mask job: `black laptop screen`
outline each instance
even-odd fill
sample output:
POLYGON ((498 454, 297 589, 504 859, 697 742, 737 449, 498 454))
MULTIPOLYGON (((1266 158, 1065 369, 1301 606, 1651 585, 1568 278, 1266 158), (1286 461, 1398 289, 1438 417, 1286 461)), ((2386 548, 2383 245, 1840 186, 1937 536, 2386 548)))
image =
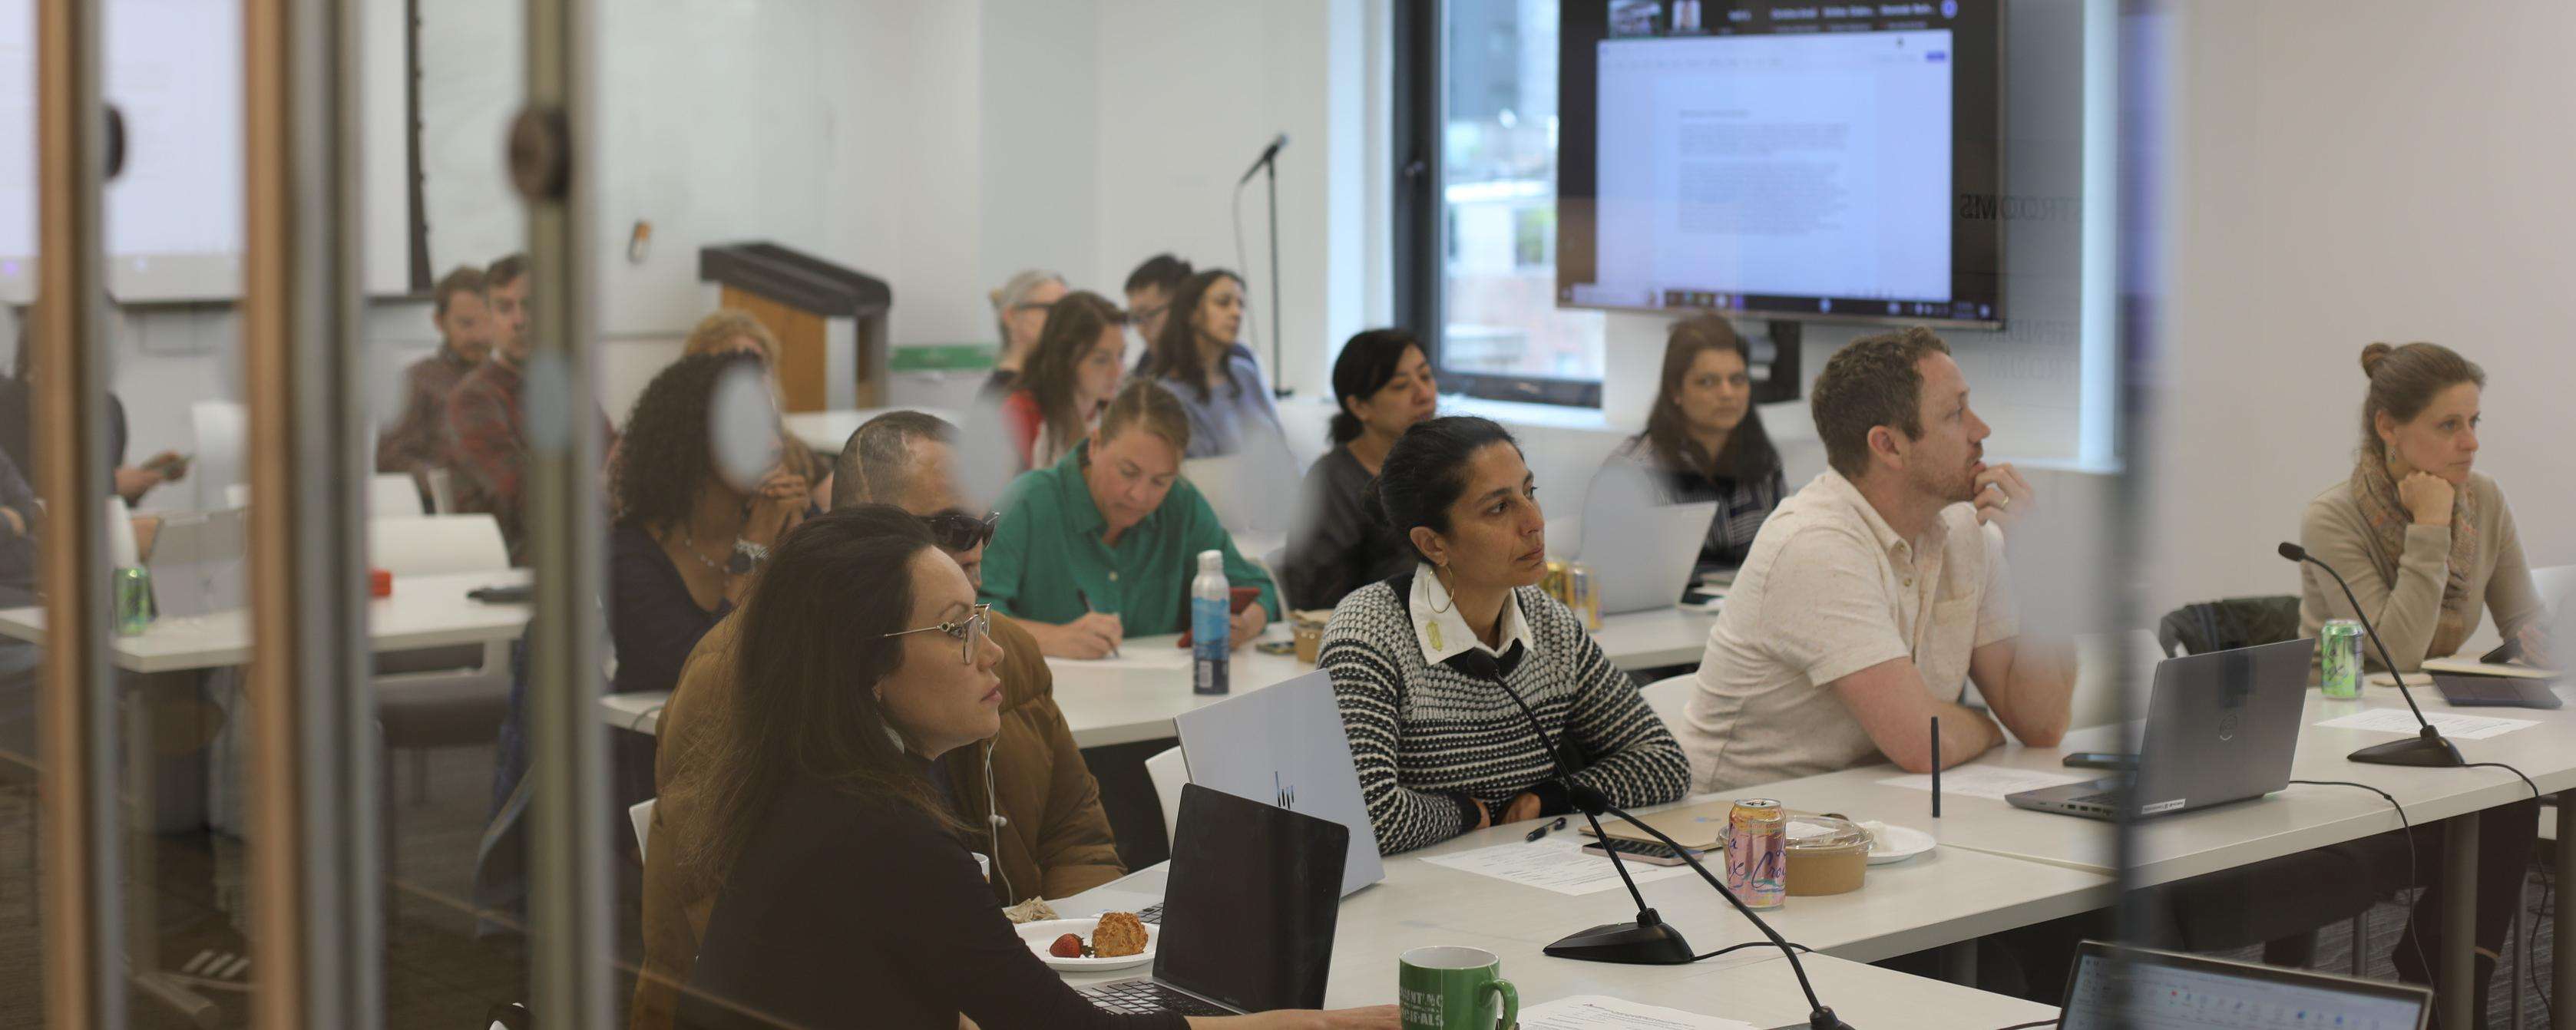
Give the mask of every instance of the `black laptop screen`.
POLYGON ((1155 979, 1244 1012, 1323 1008, 1349 832, 1343 825, 1192 785, 1185 786, 1174 841, 1154 970, 1155 979))

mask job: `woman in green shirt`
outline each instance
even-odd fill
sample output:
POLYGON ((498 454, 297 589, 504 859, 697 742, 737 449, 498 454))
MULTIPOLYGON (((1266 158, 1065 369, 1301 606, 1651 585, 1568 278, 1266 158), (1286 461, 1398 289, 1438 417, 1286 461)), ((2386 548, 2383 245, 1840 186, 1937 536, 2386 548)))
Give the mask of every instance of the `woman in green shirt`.
POLYGON ((1169 391, 1150 381, 1130 382, 1113 400, 1094 435, 1051 467, 1035 470, 1013 482, 1001 503, 999 524, 985 554, 982 599, 1026 625, 1047 655, 1095 659, 1115 652, 1123 636, 1175 633, 1186 628, 1188 591, 1200 551, 1220 550, 1230 585, 1260 589, 1261 602, 1232 617, 1231 640, 1239 648, 1257 636, 1278 611, 1277 591, 1267 571, 1243 557, 1208 503, 1179 473, 1191 431, 1185 409, 1169 391))

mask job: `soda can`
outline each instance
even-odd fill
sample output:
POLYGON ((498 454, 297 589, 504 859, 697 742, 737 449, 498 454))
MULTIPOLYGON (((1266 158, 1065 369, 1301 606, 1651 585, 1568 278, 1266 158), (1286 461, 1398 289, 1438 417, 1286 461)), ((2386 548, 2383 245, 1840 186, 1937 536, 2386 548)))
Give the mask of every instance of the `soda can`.
POLYGON ((1572 596, 1568 589, 1568 573, 1569 563, 1561 560, 1551 560, 1546 562, 1546 571, 1541 583, 1541 588, 1547 595, 1572 606, 1572 596))
POLYGON ((1602 627, 1599 609, 1599 587, 1595 576, 1587 565, 1577 562, 1568 565, 1567 578, 1569 596, 1566 602, 1582 620, 1587 630, 1598 632, 1602 627))
POLYGON ((2364 629, 2358 621, 2350 619, 2333 619, 2324 623, 2320 630, 2319 639, 2320 684, 2323 695, 2328 698, 2347 699, 2360 697, 2363 672, 2361 645, 2364 629))
POLYGON ((1726 876, 1728 888, 1746 907, 1759 910, 1782 907, 1786 896, 1786 813, 1778 801, 1766 799, 1737 800, 1730 814, 1726 844, 1726 876))
POLYGON ((115 634, 119 636, 136 636, 144 632, 154 620, 155 615, 149 571, 139 567, 118 567, 112 573, 112 608, 115 634))

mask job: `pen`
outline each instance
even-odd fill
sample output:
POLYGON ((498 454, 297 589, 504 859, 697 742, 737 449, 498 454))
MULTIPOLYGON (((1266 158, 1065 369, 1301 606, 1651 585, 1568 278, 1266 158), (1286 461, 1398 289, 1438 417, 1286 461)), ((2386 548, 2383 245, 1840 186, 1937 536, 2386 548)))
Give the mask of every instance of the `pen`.
POLYGON ((1931 771, 1931 818, 1938 819, 1941 815, 1940 775, 1941 771, 1939 727, 1939 718, 1935 714, 1931 719, 1930 759, 1931 771))
POLYGON ((1553 830, 1563 829, 1567 824, 1567 817, 1560 816, 1550 823, 1542 825, 1528 833, 1525 837, 1526 842, 1537 842, 1546 836, 1553 830))
MULTIPOLYGON (((1077 586, 1076 591, 1078 599, 1090 614, 1101 614, 1088 597, 1087 592, 1077 586)), ((1112 642, 1109 654, 1111 658, 1119 655, 1119 648, 1117 642, 1112 642)))

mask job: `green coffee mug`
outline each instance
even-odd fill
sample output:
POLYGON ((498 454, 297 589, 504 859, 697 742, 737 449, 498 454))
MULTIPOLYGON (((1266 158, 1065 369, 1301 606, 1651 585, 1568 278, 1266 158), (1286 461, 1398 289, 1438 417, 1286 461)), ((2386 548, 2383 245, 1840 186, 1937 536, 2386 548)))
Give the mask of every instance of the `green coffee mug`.
POLYGON ((1476 948, 1453 946, 1433 946, 1410 949, 1400 956, 1399 995, 1403 1030, 1508 1030, 1516 1024, 1518 1000, 1515 985, 1500 977, 1499 958, 1491 952, 1476 948))

